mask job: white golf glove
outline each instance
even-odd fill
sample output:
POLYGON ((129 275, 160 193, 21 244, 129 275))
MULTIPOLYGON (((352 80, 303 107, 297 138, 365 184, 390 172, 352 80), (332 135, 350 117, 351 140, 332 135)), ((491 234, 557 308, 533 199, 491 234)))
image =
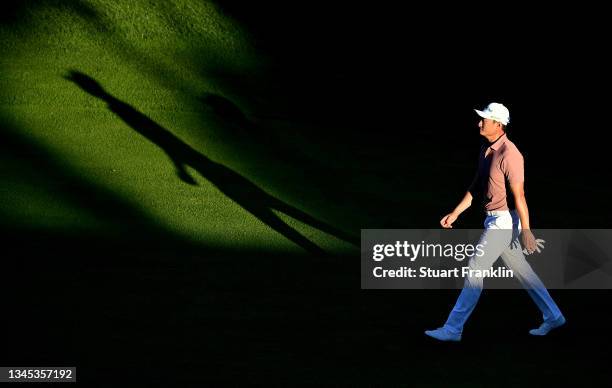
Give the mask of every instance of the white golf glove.
MULTIPOLYGON (((542 249, 543 251, 544 247, 545 240, 541 239, 536 239, 536 252, 540 254, 542 249)), ((529 255, 530 254, 527 250, 526 248, 522 250, 525 255, 529 255)))

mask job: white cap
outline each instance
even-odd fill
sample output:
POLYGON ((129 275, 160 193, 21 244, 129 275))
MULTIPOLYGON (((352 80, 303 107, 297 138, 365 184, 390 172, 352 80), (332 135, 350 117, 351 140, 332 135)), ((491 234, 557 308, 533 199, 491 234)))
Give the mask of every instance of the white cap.
POLYGON ((510 120, 510 116, 509 111, 503 104, 492 102, 482 111, 475 109, 475 111, 480 117, 490 119, 501 123, 507 125, 510 120))

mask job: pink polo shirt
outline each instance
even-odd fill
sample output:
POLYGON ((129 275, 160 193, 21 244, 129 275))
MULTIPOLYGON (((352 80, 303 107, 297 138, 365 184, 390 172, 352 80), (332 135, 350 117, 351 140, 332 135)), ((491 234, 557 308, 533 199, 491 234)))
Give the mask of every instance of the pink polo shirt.
POLYGON ((521 182, 524 182, 524 161, 522 155, 513 142, 512 143, 505 134, 490 146, 486 144, 481 148, 477 173, 472 183, 469 188, 470 193, 475 197, 482 197, 485 211, 504 210, 509 210, 515 208, 513 195, 512 195, 509 184, 521 182))

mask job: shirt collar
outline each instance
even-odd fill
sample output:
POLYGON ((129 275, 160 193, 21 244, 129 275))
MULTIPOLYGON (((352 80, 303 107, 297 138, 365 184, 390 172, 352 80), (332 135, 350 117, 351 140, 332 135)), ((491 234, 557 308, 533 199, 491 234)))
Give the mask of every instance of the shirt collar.
POLYGON ((496 151, 507 141, 507 137, 505 133, 502 135, 495 141, 491 144, 489 144, 489 147, 495 151, 496 151))

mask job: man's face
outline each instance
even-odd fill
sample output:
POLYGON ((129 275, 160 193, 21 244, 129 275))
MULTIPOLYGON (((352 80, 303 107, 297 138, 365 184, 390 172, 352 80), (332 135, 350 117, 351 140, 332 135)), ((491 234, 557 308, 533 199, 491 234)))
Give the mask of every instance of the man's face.
POLYGON ((498 132, 501 128, 500 123, 496 122, 493 120, 485 118, 481 119, 478 125, 480 129, 480 135, 485 136, 489 136, 493 135, 498 132))

